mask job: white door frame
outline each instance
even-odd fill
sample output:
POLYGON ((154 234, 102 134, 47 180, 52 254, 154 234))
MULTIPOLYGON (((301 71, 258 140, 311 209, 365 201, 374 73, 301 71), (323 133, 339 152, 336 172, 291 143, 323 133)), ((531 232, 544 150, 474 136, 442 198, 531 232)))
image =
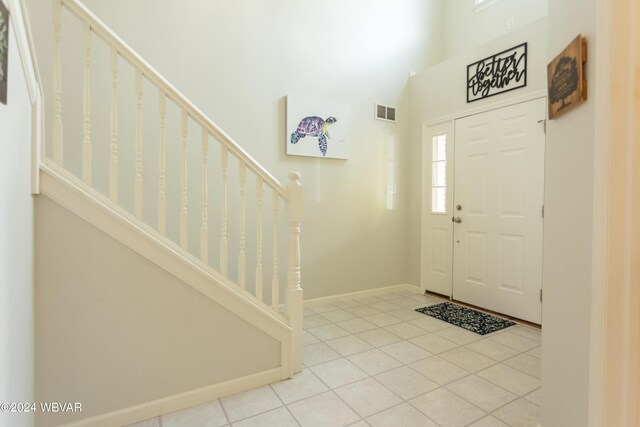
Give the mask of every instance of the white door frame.
MULTIPOLYGON (((523 103, 542 98, 546 98, 546 91, 536 91, 520 96, 511 98, 501 101, 491 103, 475 108, 471 108, 449 115, 426 121, 422 123, 421 147, 422 151, 422 178, 421 195, 422 199, 421 226, 421 257, 420 288, 423 292, 428 290, 425 285, 427 273, 425 270, 426 262, 424 258, 426 256, 425 245, 425 231, 429 229, 430 203, 427 194, 431 194, 430 189, 427 183, 431 183, 431 179, 428 179, 431 169, 431 152, 425 149, 427 143, 429 142, 425 136, 429 134, 428 129, 449 124, 451 128, 450 131, 453 138, 450 145, 455 146, 455 120, 523 103)), ((454 184, 451 180, 447 193, 453 196, 454 184)), ((453 284, 452 280, 448 296, 452 298, 453 284)), ((451 168, 455 169, 454 159, 451 159, 451 168)), ((451 232, 451 240, 453 240, 453 235, 451 232)))

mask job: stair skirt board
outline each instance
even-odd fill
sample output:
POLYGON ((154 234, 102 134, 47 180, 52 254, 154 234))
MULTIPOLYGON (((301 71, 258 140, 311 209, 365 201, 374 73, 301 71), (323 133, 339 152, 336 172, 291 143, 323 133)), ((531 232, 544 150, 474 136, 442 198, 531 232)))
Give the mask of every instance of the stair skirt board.
POLYGON ((351 299, 364 298, 395 292, 404 291, 412 292, 418 295, 424 293, 419 287, 408 284, 399 284, 386 287, 354 292, 319 298, 305 300, 304 303, 305 308, 349 300, 351 299))
POLYGON ((276 382, 282 379, 282 368, 276 368, 194 390, 115 411, 76 422, 64 425, 68 427, 111 427, 117 425, 121 426, 134 423, 215 400, 219 398, 227 396, 276 382))
POLYGON ((137 221, 127 212, 111 203, 106 197, 92 189, 50 161, 41 167, 41 193, 80 217, 186 283, 207 297, 220 304, 252 325, 282 343, 291 341, 292 328, 288 325, 288 320, 217 272, 206 266, 194 256, 181 252, 174 243, 163 237, 149 227, 137 221))

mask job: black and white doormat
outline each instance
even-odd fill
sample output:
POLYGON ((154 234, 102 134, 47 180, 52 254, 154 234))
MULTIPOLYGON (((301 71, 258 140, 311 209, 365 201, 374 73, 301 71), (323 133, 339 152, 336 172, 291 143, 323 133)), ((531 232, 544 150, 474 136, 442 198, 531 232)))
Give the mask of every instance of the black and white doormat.
POLYGON ((511 321, 468 308, 447 302, 416 309, 414 310, 436 318, 478 334, 485 335, 517 324, 511 321))

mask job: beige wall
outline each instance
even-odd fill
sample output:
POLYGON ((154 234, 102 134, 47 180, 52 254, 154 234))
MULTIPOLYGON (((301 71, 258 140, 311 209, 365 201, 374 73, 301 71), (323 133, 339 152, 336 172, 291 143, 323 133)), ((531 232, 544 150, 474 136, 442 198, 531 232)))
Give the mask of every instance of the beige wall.
MULTIPOLYGON (((9 36, 8 79, 8 105, 0 104, 0 142, 3 151, 0 157, 0 402, 29 402, 34 400, 34 379, 33 370, 34 356, 33 333, 33 200, 31 194, 31 105, 14 31, 11 24, 9 36)), ((31 414, 0 413, 0 427, 29 426, 33 422, 31 414)))
POLYGON ((566 0, 549 2, 549 17, 548 61, 552 59, 578 34, 584 34, 589 44, 586 76, 589 86, 589 101, 548 124, 547 137, 545 195, 544 270, 543 282, 544 290, 543 310, 542 409, 542 423, 545 427, 587 426, 588 417, 590 329, 592 270, 593 197, 594 191, 595 106, 597 101, 594 96, 597 79, 595 72, 599 54, 596 50, 596 0, 566 0))
POLYGON ((421 236, 422 158, 422 128, 424 123, 440 118, 455 115, 462 116, 470 109, 477 109, 498 102, 503 102, 519 97, 530 95, 545 90, 546 84, 547 20, 543 18, 522 28, 511 32, 490 42, 466 52, 462 53, 412 77, 411 81, 412 143, 409 167, 411 172, 410 223, 411 232, 408 237, 409 253, 409 283, 420 285, 421 236), (523 88, 468 104, 466 100, 466 66, 475 61, 521 43, 528 42, 528 63, 527 86, 523 88))
MULTIPOLYGON (((83 408, 82 417, 93 416, 274 368, 280 365, 280 344, 200 293, 44 196, 38 196, 36 203, 36 401, 82 402, 83 408)), ((73 414, 59 414, 39 418, 38 425, 51 425, 75 419, 73 414)))
POLYGON ((443 59, 450 58, 481 45, 547 16, 548 0, 494 0, 489 0, 488 4, 494 2, 491 6, 474 10, 474 0, 446 0, 444 4, 442 25, 443 31, 443 59), (513 20, 513 28, 508 28, 508 20, 513 20))
MULTIPOLYGON (((300 171, 305 189, 305 214, 301 239, 304 298, 315 298, 407 282, 409 174, 404 166, 410 158, 409 122, 410 116, 408 83, 410 71, 424 69, 440 60, 440 34, 441 0, 404 0, 391 2, 286 0, 227 2, 132 0, 98 1, 89 0, 85 3, 169 80, 280 180, 285 181, 288 171, 300 171), (285 95, 289 93, 310 94, 352 106, 352 137, 349 161, 285 156, 285 95), (396 204, 393 210, 386 209, 387 167, 387 139, 396 138, 396 204), (398 106, 398 122, 394 124, 373 119, 375 102, 398 106)), ((81 109, 80 29, 66 14, 63 23, 63 46, 67 65, 63 68, 64 114, 71 124, 65 127, 66 163, 73 172, 80 173, 81 109)), ((132 74, 122 61, 120 77, 121 200, 128 209, 133 209, 133 91, 132 74)), ((155 225, 157 184, 157 94, 150 86, 145 86, 144 116, 149 128, 144 134, 145 220, 155 225)), ((95 184, 100 191, 107 192, 109 101, 109 81, 100 82, 94 77, 93 94, 94 140, 94 161, 95 184)), ((170 108, 168 115, 168 235, 177 240, 178 228, 180 172, 179 113, 170 108)), ((199 253, 200 183, 200 130, 191 126, 189 145, 189 178, 190 250, 199 253)), ((42 73, 50 76, 52 58, 50 1, 28 0, 42 73)), ((220 158, 217 146, 212 146, 210 166, 210 250, 212 262, 217 266, 220 223, 219 194, 220 158)), ((230 241, 229 269, 232 279, 237 274, 238 224, 239 213, 237 169, 233 161, 230 170, 229 237, 230 241)), ((247 255, 249 267, 255 257, 255 199, 254 178, 248 177, 247 255)), ((96 41, 92 58, 92 73, 107 76, 108 51, 96 41)), ((265 229, 265 270, 268 276, 271 266, 270 229, 265 229)), ((45 79, 45 93, 50 94, 50 79, 45 79)), ((264 207, 271 210, 270 193, 264 207)), ((253 284, 251 267, 246 282, 253 284)), ((269 224, 272 218, 266 214, 264 223, 269 224)))

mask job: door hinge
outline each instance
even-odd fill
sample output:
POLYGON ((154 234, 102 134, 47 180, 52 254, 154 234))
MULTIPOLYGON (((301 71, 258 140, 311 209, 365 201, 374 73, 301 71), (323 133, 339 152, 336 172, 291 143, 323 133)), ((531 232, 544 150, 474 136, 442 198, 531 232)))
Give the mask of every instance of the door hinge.
POLYGON ((542 205, 541 214, 543 219, 545 216, 545 207, 546 206, 542 205))
POLYGON ((544 290, 540 289, 540 302, 542 302, 543 298, 543 291, 544 290))

